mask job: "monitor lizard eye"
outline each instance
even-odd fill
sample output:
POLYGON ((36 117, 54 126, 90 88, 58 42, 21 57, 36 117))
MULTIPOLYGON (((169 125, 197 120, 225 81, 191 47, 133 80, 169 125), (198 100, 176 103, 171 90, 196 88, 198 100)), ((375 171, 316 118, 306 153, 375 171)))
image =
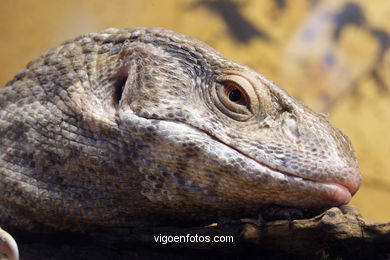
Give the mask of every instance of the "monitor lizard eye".
POLYGON ((247 106, 249 103, 248 99, 246 95, 236 83, 229 81, 223 83, 225 96, 226 95, 229 99, 229 100, 235 103, 240 105, 247 106))
POLYGON ((226 75, 217 79, 217 83, 215 88, 214 99, 216 106, 225 114, 237 120, 242 121, 249 119, 253 114, 253 105, 258 104, 257 98, 252 85, 248 80, 243 77, 236 75, 226 75))

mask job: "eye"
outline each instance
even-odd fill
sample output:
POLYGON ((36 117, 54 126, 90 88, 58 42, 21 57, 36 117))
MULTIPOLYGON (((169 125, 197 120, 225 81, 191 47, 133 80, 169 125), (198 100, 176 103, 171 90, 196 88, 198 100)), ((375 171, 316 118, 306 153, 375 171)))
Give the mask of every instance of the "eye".
POLYGON ((242 121, 249 119, 253 114, 254 110, 258 107, 258 99, 253 87, 251 83, 245 78, 241 76, 237 75, 225 75, 217 79, 216 85, 213 92, 214 103, 219 110, 228 116, 232 118, 237 120, 242 121))
POLYGON ((229 98, 230 101, 240 105, 247 106, 249 103, 248 99, 246 95, 236 83, 229 81, 222 83, 224 87, 224 91, 225 95, 229 98))

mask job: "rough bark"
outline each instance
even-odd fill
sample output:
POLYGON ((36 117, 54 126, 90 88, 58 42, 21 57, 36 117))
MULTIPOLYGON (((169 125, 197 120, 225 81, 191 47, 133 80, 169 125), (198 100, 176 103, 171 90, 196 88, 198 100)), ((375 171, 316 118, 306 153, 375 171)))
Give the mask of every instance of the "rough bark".
POLYGON ((205 259, 218 257, 231 258, 251 257, 256 258, 278 259, 295 258, 344 259, 374 259, 390 257, 390 223, 376 223, 363 219, 357 210, 350 206, 344 206, 340 208, 332 208, 317 216, 309 219, 291 220, 284 220, 265 222, 254 219, 226 220, 216 225, 186 228, 180 227, 164 227, 105 230, 100 230, 88 235, 82 234, 59 233, 55 236, 18 233, 16 238, 20 240, 19 245, 22 259, 129 259, 136 258, 145 259, 165 257, 175 259, 205 259), (155 242, 154 236, 158 236, 159 234, 177 236, 211 236, 232 235, 235 241, 231 243, 170 243, 164 244, 155 242))

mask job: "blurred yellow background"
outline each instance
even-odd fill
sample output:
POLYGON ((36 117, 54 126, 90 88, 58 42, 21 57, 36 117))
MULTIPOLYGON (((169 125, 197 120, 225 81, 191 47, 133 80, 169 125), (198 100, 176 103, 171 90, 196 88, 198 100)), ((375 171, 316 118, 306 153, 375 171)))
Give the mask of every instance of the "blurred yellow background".
POLYGON ((390 28, 390 0, 378 0, 323 1, 319 0, 272 0, 266 1, 244 0, 92 0, 69 0, 65 1, 47 0, 0 0, 0 51, 1 55, 0 86, 4 86, 28 62, 46 50, 82 33, 101 30, 110 27, 134 27, 155 26, 168 28, 199 39, 207 43, 230 59, 246 64, 282 86, 290 93, 318 112, 329 114, 330 120, 350 137, 356 149, 363 177, 362 187, 350 203, 359 207, 365 217, 375 221, 390 221, 390 140, 389 136, 390 122, 390 28))

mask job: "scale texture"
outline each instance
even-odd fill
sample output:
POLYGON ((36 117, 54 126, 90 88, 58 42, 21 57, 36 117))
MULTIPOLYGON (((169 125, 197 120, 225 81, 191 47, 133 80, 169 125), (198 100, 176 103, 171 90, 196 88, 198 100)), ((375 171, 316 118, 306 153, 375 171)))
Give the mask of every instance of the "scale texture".
POLYGON ((44 226, 61 230, 82 230, 98 226, 109 227, 187 223, 206 223, 222 216, 241 216, 254 213, 267 204, 309 209, 324 208, 346 204, 359 187, 360 175, 354 152, 348 137, 326 120, 325 116, 314 112, 291 97, 282 89, 258 73, 245 66, 226 59, 204 43, 171 31, 159 28, 139 28, 135 29, 110 29, 97 33, 85 34, 45 53, 33 61, 0 91, 0 225, 5 228, 18 228, 31 230, 44 226))

